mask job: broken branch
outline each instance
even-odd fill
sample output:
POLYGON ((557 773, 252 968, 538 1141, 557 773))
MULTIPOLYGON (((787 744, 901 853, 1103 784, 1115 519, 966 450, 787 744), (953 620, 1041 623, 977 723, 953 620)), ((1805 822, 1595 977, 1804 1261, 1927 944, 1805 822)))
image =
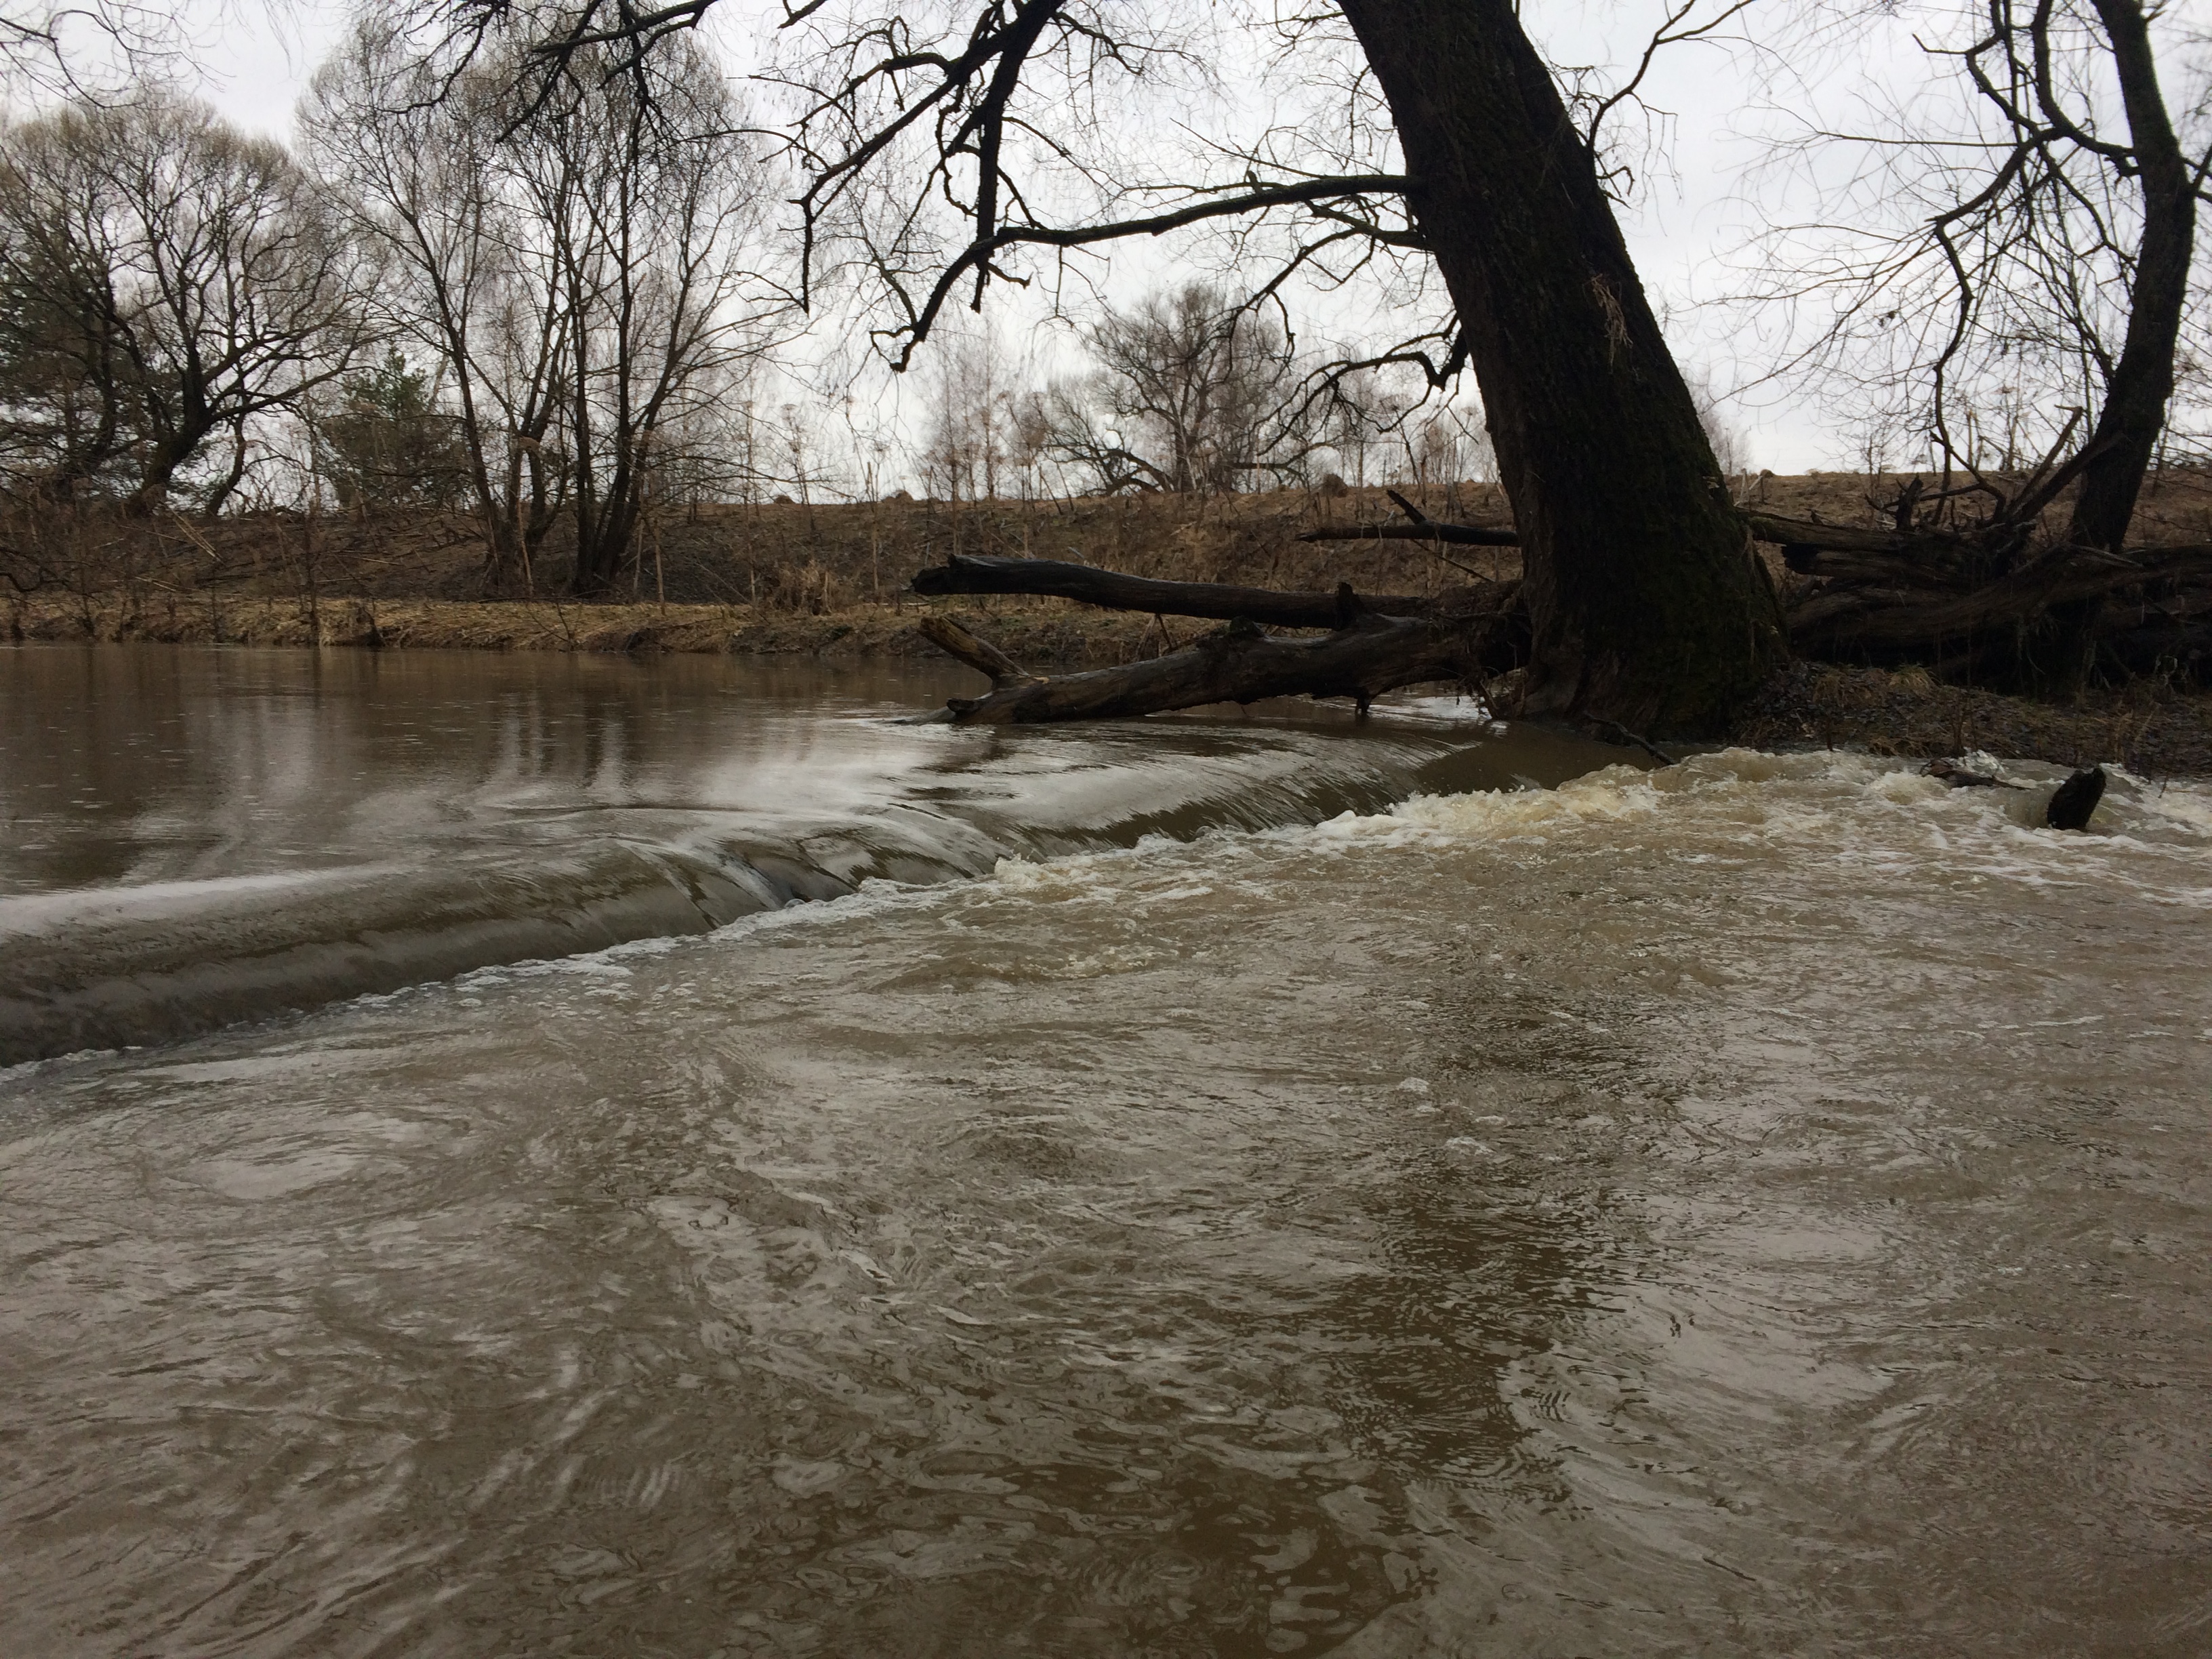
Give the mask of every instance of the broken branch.
MULTIPOLYGON (((924 568, 913 578, 913 591, 926 596, 960 594, 1018 594, 1071 599, 1105 609, 1176 615, 1227 621, 1241 618, 1278 627, 1334 629, 1339 623, 1339 599, 1334 592, 1297 592, 1222 584, 1186 583, 1133 576, 1065 562, 953 555, 944 566, 924 568)), ((1362 595, 1365 607, 1385 614, 1420 615, 1433 610, 1435 602, 1416 596, 1362 595)))
POLYGON ((957 660, 987 675, 995 687, 1033 682, 1041 678, 1021 667, 996 646, 975 635, 946 617, 933 615, 924 617, 918 625, 918 632, 957 660))

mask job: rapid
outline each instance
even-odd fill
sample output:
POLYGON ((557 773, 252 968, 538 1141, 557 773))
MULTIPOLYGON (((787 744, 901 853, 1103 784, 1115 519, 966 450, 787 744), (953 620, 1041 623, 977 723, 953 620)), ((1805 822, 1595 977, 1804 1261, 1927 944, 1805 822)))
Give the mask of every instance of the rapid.
POLYGON ((1890 758, 1722 750, 1656 769, 1437 703, 1352 724, 1291 715, 984 734, 901 720, 961 683, 906 672, 183 651, 0 652, 0 1650, 43 1655, 2191 1655, 2212 1638, 2212 787, 2117 776, 2087 834, 2039 827, 2055 768, 2004 765, 2021 789, 1951 790, 1890 758))

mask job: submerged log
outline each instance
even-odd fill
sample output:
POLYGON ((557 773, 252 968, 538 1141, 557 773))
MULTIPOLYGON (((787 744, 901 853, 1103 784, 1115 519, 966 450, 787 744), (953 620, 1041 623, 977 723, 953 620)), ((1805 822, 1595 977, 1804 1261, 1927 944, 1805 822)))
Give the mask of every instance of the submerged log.
POLYGON ((1929 761, 1922 769, 1923 775, 1942 780, 1954 787, 2001 787, 2017 790, 2023 789, 2026 786, 1968 769, 1960 761, 1945 757, 1929 761))

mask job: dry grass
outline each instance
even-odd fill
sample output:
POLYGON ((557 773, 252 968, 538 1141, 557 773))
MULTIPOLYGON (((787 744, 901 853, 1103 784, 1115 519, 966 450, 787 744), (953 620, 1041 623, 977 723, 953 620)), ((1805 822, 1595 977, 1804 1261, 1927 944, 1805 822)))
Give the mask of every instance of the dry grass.
POLYGON ((1042 666, 1128 661, 1187 641, 1194 629, 1172 623, 1165 634, 1152 617, 1095 611, 1059 601, 1011 599, 860 604, 819 614, 780 611, 763 606, 367 599, 323 599, 313 605, 291 599, 159 595, 132 606, 118 594, 56 597, 35 594, 12 603, 5 630, 14 641, 73 641, 649 653, 665 652, 861 656, 934 656, 915 624, 927 608, 989 635, 1018 659, 1042 666))

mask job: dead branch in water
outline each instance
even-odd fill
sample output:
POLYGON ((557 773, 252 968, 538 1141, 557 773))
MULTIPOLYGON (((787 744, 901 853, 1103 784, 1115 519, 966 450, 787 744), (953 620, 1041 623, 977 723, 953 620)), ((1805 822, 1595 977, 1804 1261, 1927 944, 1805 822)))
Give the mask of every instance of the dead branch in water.
POLYGON ((1291 640, 1268 635, 1249 619, 1234 622, 1181 650, 1132 664, 999 686, 984 697, 949 701, 948 717, 963 724, 1025 724, 1080 719, 1125 718, 1216 703, 1246 703, 1280 696, 1351 697, 1364 707, 1375 696, 1413 684, 1462 678, 1480 671, 1482 629, 1464 622, 1402 617, 1362 611, 1347 625, 1317 639, 1291 640))
POLYGON ((1518 665, 1526 647, 1515 583, 1480 583, 1453 592, 1449 606, 1396 596, 1371 600, 1343 583, 1334 594, 1298 594, 1218 585, 1152 581, 1056 562, 960 558, 919 574, 914 586, 922 593, 1009 590, 994 584, 1018 580, 1015 592, 1079 599, 1115 608, 1229 619, 1229 623, 1184 647, 1142 662, 1042 679, 1025 676, 989 645, 949 624, 922 629, 933 641, 993 678, 994 690, 982 698, 951 700, 948 718, 971 724, 1021 724, 1075 719, 1127 717, 1218 702, 1246 703, 1278 696, 1351 697, 1364 711, 1372 697, 1407 685, 1441 680, 1476 681, 1518 665), (1317 640, 1270 637, 1259 624, 1261 617, 1286 625, 1328 629, 1317 640), (1431 614, 1393 614, 1417 608, 1431 614))
POLYGON ((996 646, 976 636, 948 618, 934 615, 925 617, 917 626, 917 631, 948 654, 990 678, 995 688, 1036 682, 1039 677, 1021 667, 996 646))

